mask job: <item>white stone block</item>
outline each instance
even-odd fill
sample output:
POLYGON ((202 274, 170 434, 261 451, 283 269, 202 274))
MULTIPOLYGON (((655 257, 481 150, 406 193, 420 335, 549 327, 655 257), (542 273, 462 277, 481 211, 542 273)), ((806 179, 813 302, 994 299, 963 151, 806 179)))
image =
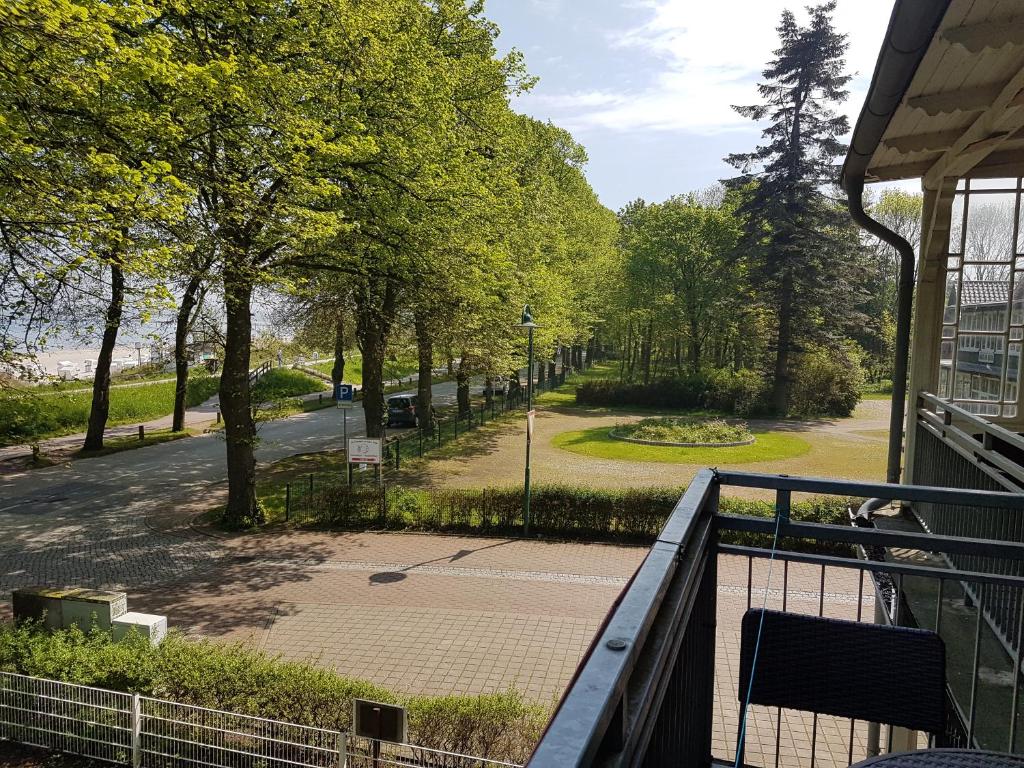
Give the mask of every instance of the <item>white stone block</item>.
POLYGON ((127 593, 84 589, 65 590, 61 595, 62 611, 62 626, 66 628, 76 624, 84 631, 88 631, 94 623, 101 629, 108 630, 111 626, 112 620, 125 614, 127 610, 127 593))
POLYGON ((111 621, 113 641, 118 641, 130 634, 133 630, 148 638, 152 645, 158 645, 167 634, 167 620, 165 616, 132 612, 128 612, 111 621))

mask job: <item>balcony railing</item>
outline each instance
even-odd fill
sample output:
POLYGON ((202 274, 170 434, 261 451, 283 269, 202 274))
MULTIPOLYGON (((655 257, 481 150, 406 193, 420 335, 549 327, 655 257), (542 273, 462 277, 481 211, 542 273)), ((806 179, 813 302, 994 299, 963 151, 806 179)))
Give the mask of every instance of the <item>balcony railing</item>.
MULTIPOLYGON (((990 617, 992 601, 1012 607, 1018 624, 1024 620, 1024 578, 1017 574, 1024 557, 1024 544, 958 535, 938 535, 922 530, 913 516, 915 508, 957 508, 985 520, 995 516, 1024 520, 1024 496, 1005 492, 861 483, 704 470, 691 483, 650 552, 599 631, 532 758, 530 766, 639 765, 703 766, 734 763, 740 706, 738 692, 739 621, 746 607, 767 607, 810 614, 936 629, 946 642, 949 723, 942 743, 1014 751, 1024 749, 1024 737, 1019 738, 1021 650, 1000 641, 990 617), (903 509, 879 514, 874 528, 794 522, 789 516, 792 498, 806 494, 844 496, 856 507, 859 500, 877 498, 902 502, 903 509), (718 497, 729 486, 775 496, 775 519, 719 514, 718 497), (850 544, 850 557, 816 553, 807 542, 850 544), (736 546, 734 532, 757 536, 764 546, 736 546), (956 566, 960 559, 986 566, 973 569, 956 566), (773 554, 772 543, 776 529, 780 538, 773 554)), ((831 717, 753 707, 748 716, 745 765, 848 765, 878 751, 926 743, 914 733, 831 717)), ((897 664, 898 659, 863 658, 864 665, 897 664)), ((794 675, 800 675, 800 658, 793 659, 794 675)))

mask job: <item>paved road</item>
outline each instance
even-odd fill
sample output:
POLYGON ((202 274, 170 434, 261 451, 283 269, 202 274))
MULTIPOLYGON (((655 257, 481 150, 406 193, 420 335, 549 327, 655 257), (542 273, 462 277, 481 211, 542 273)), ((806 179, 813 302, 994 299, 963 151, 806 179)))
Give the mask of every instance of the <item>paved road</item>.
MULTIPOLYGON (((0 600, 13 588, 21 585, 72 583, 85 586, 156 583, 193 569, 210 567, 221 555, 218 546, 205 537, 156 530, 145 520, 157 507, 191 502, 225 479, 225 447, 220 433, 210 434, 13 475, 0 476, 0 600)), ((333 407, 262 424, 259 430, 258 461, 269 462, 291 455, 342 447, 342 411, 333 407)), ((456 385, 451 382, 434 385, 434 396, 441 405, 455 402, 456 385)), ((349 435, 365 433, 361 408, 349 411, 349 435)))

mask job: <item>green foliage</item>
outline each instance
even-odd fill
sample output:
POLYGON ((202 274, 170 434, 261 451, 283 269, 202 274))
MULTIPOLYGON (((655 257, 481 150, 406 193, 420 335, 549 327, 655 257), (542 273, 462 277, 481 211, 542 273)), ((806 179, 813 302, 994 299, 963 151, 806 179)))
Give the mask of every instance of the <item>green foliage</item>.
POLYGON ((753 437, 745 423, 730 423, 720 419, 704 419, 697 417, 659 417, 646 419, 637 422, 617 425, 613 430, 617 436, 660 442, 698 443, 709 444, 747 441, 753 437))
POLYGON ((669 378, 656 379, 647 384, 617 381, 609 379, 584 381, 576 387, 576 403, 582 405, 609 407, 637 407, 682 410, 695 409, 707 409, 740 415, 756 415, 762 406, 762 398, 765 388, 763 378, 754 372, 745 370, 737 372, 726 369, 711 369, 669 378))
MULTIPOLYGON (((376 529, 430 531, 492 535, 518 535, 523 528, 521 488, 452 489, 409 489, 396 486, 384 488, 357 485, 351 489, 345 483, 320 480, 312 493, 298 484, 292 487, 291 525, 339 529, 376 529)), ((575 486, 540 485, 531 490, 531 533, 550 538, 648 543, 656 537, 685 489, 675 488, 600 489, 575 486)), ((847 501, 822 497, 793 503, 793 519, 843 524, 847 501)), ((723 511, 767 517, 773 516, 773 505, 766 501, 753 501, 728 498, 721 501, 723 511)), ((742 540, 729 535, 724 540, 736 543, 742 540)), ((710 449, 724 452, 735 449, 710 449)))
POLYGON ((851 344, 834 349, 813 346, 800 354, 793 375, 790 413, 795 416, 805 417, 822 416, 846 417, 851 415, 860 399, 864 380, 857 350, 851 344))
POLYGON ((798 457, 807 454, 811 448, 809 443, 797 435, 789 432, 770 432, 754 431, 755 442, 748 445, 732 447, 688 447, 649 445, 628 442, 611 438, 608 427, 595 427, 584 430, 566 432, 556 435, 552 442, 555 446, 571 452, 603 459, 612 459, 628 462, 656 462, 686 464, 702 466, 729 466, 748 463, 773 461, 798 457))
POLYGON ((0 670, 164 698, 183 703, 333 730, 350 730, 353 698, 399 703, 409 708, 411 741, 422 746, 464 752, 494 759, 524 762, 548 717, 547 709, 524 702, 517 693, 438 697, 401 695, 365 681, 348 678, 306 663, 284 661, 241 644, 232 645, 187 639, 174 631, 155 649, 139 634, 113 644, 109 633, 96 629, 85 634, 77 628, 48 632, 31 625, 0 624, 0 670))
MULTIPOLYGON (((84 430, 87 424, 92 395, 91 391, 65 392, 48 392, 42 387, 36 389, 0 390, 0 445, 12 445, 59 435, 70 434, 84 430)), ((110 425, 139 423, 170 414, 173 406, 175 385, 172 380, 158 383, 112 388, 110 392, 110 425)), ((193 372, 188 381, 187 406, 194 407, 217 393, 218 378, 193 372)))
POLYGON ((322 392, 330 388, 324 382, 296 369, 280 368, 273 368, 261 376, 251 388, 251 398, 254 403, 272 402, 313 393, 322 392))

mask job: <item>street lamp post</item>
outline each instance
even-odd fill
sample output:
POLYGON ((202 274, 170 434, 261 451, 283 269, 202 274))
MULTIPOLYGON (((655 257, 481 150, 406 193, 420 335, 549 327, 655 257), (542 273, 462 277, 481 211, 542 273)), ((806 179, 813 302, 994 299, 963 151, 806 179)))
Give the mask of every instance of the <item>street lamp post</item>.
POLYGON ((530 468, 531 448, 534 416, 532 408, 533 380, 533 341, 534 329, 539 327, 533 320, 529 305, 525 305, 523 310, 521 322, 516 327, 528 329, 528 358, 527 381, 527 424, 524 490, 523 505, 524 527, 524 536, 528 536, 530 528, 530 468))

